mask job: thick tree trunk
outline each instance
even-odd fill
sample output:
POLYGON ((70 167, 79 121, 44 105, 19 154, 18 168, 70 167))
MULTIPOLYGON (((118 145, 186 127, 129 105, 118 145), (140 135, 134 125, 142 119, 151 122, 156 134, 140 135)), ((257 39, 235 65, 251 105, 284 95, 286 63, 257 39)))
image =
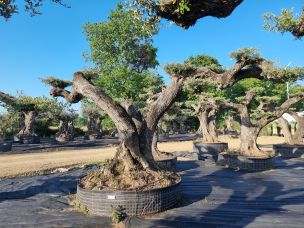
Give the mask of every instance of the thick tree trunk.
POLYGON ((280 125, 283 131, 283 134, 285 139, 285 143, 293 145, 294 143, 292 135, 290 130, 288 121, 286 120, 285 120, 282 116, 279 120, 280 125))
POLYGON ((215 124, 215 114, 214 110, 207 110, 200 113, 198 119, 199 117, 200 126, 199 128, 201 132, 203 135, 203 141, 207 143, 215 143, 219 142, 215 124))
POLYGON ((298 114, 294 112, 290 112, 291 115, 293 116, 297 123, 297 127, 293 135, 290 129, 288 121, 282 118, 280 118, 280 124, 283 130, 284 137, 285 139, 285 143, 292 145, 298 145, 303 144, 304 130, 304 117, 302 116, 298 116, 298 114))
POLYGON ((102 138, 101 123, 101 117, 97 116, 89 116, 88 121, 88 131, 85 137, 85 138, 92 139, 100 139, 102 138))
POLYGON ((23 126, 19 131, 17 135, 18 138, 22 138, 28 136, 36 136, 35 131, 35 120, 37 116, 37 112, 35 111, 25 111, 23 112, 22 113, 22 118, 23 122, 22 126, 23 126))
POLYGON ((255 127, 249 127, 245 125, 241 125, 241 132, 240 137, 241 141, 240 148, 240 154, 244 156, 251 157, 255 157, 264 156, 265 154, 264 152, 260 150, 257 144, 257 140, 260 129, 255 127))
POLYGON ((57 134, 56 135, 56 140, 60 142, 64 142, 73 141, 74 137, 74 130, 73 119, 71 119, 67 117, 68 118, 61 118, 60 121, 59 126, 59 130, 57 134))

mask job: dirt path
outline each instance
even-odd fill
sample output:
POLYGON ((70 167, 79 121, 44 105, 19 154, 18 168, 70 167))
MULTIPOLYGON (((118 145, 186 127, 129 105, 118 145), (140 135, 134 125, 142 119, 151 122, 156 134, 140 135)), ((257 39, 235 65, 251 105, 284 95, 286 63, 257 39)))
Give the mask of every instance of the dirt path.
MULTIPOLYGON (((64 167, 79 165, 96 163, 113 157, 117 147, 101 148, 77 150, 70 150, 51 152, 12 154, 4 154, 0 155, 0 178, 25 174, 64 167)), ((159 143, 159 150, 169 152, 182 151, 192 151, 192 141, 185 141, 183 142, 171 142, 159 143)), ((283 138, 281 137, 261 137, 257 140, 259 144, 269 144, 283 143, 283 138)), ((239 144, 239 139, 234 139, 227 137, 221 137, 221 141, 229 143, 229 148, 233 149, 237 149, 239 144)), ((269 145, 266 149, 270 149, 269 145)))

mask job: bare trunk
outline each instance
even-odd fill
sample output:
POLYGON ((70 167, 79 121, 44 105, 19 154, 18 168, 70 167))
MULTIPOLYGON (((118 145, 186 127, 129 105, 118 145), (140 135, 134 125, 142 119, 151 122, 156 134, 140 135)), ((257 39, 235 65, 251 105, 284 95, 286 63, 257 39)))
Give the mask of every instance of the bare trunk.
POLYGON ((90 116, 88 119, 88 131, 86 135, 87 138, 92 139, 100 139, 102 138, 101 123, 101 117, 97 116, 90 116))
POLYGON ((37 112, 35 111, 25 111, 23 112, 22 113, 22 118, 23 122, 22 127, 19 132, 18 131, 17 137, 22 138, 28 136, 36 136, 35 131, 35 127, 34 129, 35 124, 35 120, 37 116, 37 112))
POLYGON ((74 137, 74 130, 73 119, 67 118, 63 118, 61 120, 60 118, 59 129, 58 133, 56 135, 56 140, 60 142, 73 141, 74 137))
POLYGON ((207 111, 201 112, 199 116, 200 128, 201 133, 202 131, 204 143, 205 142, 208 143, 215 143, 219 142, 215 124, 215 112, 211 110, 212 111, 208 110, 207 111))
POLYGON ((254 157, 264 155, 266 154, 260 150, 257 144, 257 140, 260 129, 259 129, 255 127, 249 127, 245 125, 241 125, 241 132, 240 137, 241 141, 240 148, 240 154, 244 156, 250 157, 254 157))

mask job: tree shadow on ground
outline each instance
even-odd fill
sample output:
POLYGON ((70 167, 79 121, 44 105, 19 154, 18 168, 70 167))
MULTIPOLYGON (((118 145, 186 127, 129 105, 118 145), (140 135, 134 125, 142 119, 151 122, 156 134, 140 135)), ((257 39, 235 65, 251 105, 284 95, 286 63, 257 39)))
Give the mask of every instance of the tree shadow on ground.
POLYGON ((34 196, 39 194, 48 193, 56 194, 61 195, 74 194, 76 191, 78 178, 83 175, 83 173, 89 171, 85 168, 84 171, 80 171, 75 175, 65 173, 63 174, 50 174, 55 176, 50 178, 49 175, 28 177, 23 177, 23 179, 19 178, 21 180, 15 179, 10 179, 1 181, 0 185, 6 186, 10 185, 12 190, 8 191, 0 191, 0 203, 4 201, 11 200, 26 199, 34 196), (10 181, 12 183, 6 183, 10 181))
MULTIPOLYGON (((283 225, 295 225, 301 227, 303 221, 304 201, 304 190, 302 180, 304 172, 296 173, 288 169, 258 173, 250 173, 238 172, 228 169, 218 168, 209 173, 207 168, 202 167, 194 169, 189 169, 184 175, 184 180, 188 176, 192 176, 182 187, 183 194, 189 197, 190 202, 184 206, 156 216, 157 218, 152 220, 136 218, 130 218, 126 223, 128 227, 244 227, 255 222, 253 227, 263 227, 267 226, 271 227, 283 225), (201 185, 201 189, 198 193, 197 185, 201 185), (190 193, 193 188, 193 194, 190 193)), ((299 164, 289 164, 294 168, 299 164)))

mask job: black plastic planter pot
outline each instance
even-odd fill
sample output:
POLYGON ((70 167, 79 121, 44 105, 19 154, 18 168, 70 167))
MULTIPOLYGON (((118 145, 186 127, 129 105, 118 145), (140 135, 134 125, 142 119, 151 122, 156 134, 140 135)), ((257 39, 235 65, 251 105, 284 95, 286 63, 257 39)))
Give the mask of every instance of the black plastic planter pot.
POLYGON ((282 158, 295 158, 304 157, 304 145, 297 145, 279 144, 275 144, 277 145, 273 145, 273 152, 274 150, 275 154, 279 154, 282 158))
POLYGON ((1 143, 0 146, 0 152, 7 152, 12 150, 12 143, 10 142, 3 142, 5 143, 1 143))
POLYGON ((247 157, 235 154, 220 153, 219 156, 217 164, 220 165, 227 166, 230 168, 237 169, 245 171, 254 172, 264 171, 269 170, 275 168, 275 158, 273 157, 265 158, 261 158, 247 157))
POLYGON ((176 156, 172 156, 165 159, 159 160, 155 160, 155 161, 161 169, 165 170, 174 171, 176 170, 177 157, 176 156))
POLYGON ((177 205, 180 200, 181 195, 180 190, 180 182, 176 184, 168 187, 156 189, 145 191, 107 191, 109 192, 88 190, 81 188, 78 184, 77 189, 76 200, 89 211, 90 214, 110 217, 112 212, 112 208, 122 207, 124 211, 128 216, 143 215, 161 212, 172 208, 177 205))
POLYGON ((210 160, 217 161, 218 159, 218 154, 228 149, 228 143, 211 143, 197 142, 193 142, 193 152, 198 154, 198 159, 201 160, 210 160))
POLYGON ((40 142, 40 137, 35 135, 30 135, 32 136, 28 136, 22 137, 14 136, 14 142, 22 144, 39 144, 40 142))

